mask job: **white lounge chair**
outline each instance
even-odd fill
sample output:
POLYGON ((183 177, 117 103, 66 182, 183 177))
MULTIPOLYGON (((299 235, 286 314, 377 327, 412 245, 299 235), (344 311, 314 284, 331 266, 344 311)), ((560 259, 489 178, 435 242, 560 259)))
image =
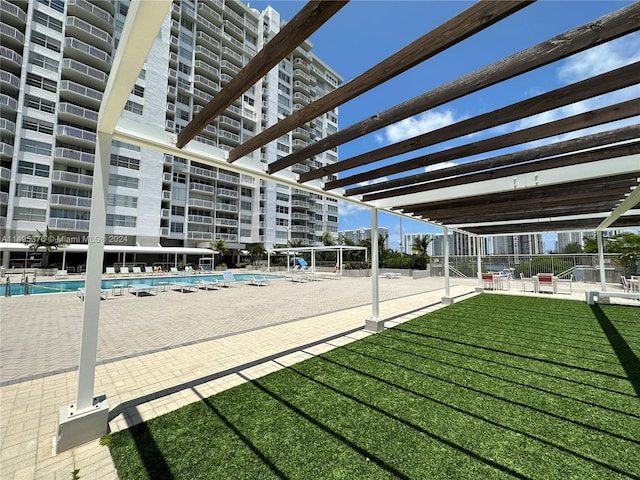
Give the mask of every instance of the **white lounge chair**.
POLYGON ((174 274, 178 274, 180 273, 177 268, 178 267, 170 267, 170 273, 174 274))
POLYGON ((106 267, 105 270, 105 274, 107 275, 116 276, 115 267, 106 267))
POLYGON ((132 266, 132 273, 137 275, 141 275, 142 274, 141 267, 134 266, 133 268, 132 266))
POLYGON ((68 274, 67 270, 57 270, 56 274, 55 275, 55 279, 66 279, 68 278, 68 274))
POLYGON ((148 284, 132 284, 128 286, 128 292, 135 294, 137 298, 141 293, 145 293, 151 295, 157 295, 158 291, 158 287, 148 284))
POLYGON ((237 285, 242 286, 243 282, 239 280, 237 280, 232 272, 227 270, 228 271, 223 271, 222 276, 223 274, 223 285, 227 287, 231 287, 237 285))
POLYGON ((262 275, 253 275, 247 283, 251 285, 260 286, 268 286, 269 284, 269 280, 266 276, 262 275))
POLYGON ((215 280, 197 280, 193 282, 197 287, 202 289, 209 290, 220 289, 222 285, 219 281, 214 279, 215 280))
MULTIPOLYGON (((84 288, 78 288, 77 293, 78 298, 79 298, 83 301, 84 301, 86 293, 86 289, 84 288)), ((107 289, 101 289, 100 294, 101 298, 105 300, 108 300, 108 294, 109 290, 107 289)))
POLYGON ((130 275, 129 274, 131 273, 129 269, 129 267, 123 266, 121 267, 120 268, 120 274, 130 275))
POLYGON ((196 292, 198 291, 198 287, 195 283, 185 282, 175 282, 171 284, 171 288, 178 290, 183 293, 186 291, 187 292, 192 291, 196 292))
POLYGON ((145 272, 143 273, 153 275, 155 273, 153 269, 153 267, 149 266, 145 266, 145 272))

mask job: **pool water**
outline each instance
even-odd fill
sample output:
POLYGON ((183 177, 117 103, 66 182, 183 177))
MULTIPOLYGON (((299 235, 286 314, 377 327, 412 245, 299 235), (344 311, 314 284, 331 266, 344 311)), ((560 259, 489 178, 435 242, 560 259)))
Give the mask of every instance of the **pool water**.
MULTIPOLYGON (((129 285, 138 284, 148 284, 153 286, 157 286, 161 283, 190 282, 197 280, 214 280, 223 281, 222 274, 211 274, 209 275, 192 275, 170 276, 136 277, 102 279, 102 289, 111 289, 115 285, 121 285, 126 289, 129 285)), ((62 281, 40 282, 28 285, 29 294, 41 294, 71 292, 76 292, 78 288, 85 288, 85 280, 77 280, 75 281, 62 281)), ((9 296, 24 295, 24 284, 20 283, 10 283, 9 296)), ((240 281, 245 281, 250 279, 254 275, 250 274, 234 274, 235 278, 240 281)), ((6 283, 0 286, 0 296, 6 296, 6 283)), ((271 280, 283 277, 276 275, 264 275, 271 280)))

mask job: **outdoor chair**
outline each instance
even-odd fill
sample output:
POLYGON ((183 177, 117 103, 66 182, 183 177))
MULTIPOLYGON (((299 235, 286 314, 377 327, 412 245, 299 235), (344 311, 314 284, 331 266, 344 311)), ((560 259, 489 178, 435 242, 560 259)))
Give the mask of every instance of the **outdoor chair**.
POLYGON ((67 270, 57 270, 56 274, 55 275, 55 279, 67 279, 68 277, 68 275, 67 270))
POLYGON ((145 266, 145 274, 153 274, 155 273, 153 269, 153 267, 149 266, 145 266))
POLYGON ((243 285, 243 281, 237 280, 232 272, 227 270, 228 271, 223 271, 222 276, 223 274, 223 286, 230 287, 238 285, 241 286, 243 285))
POLYGON ((248 284, 258 286, 268 286, 269 282, 268 278, 263 275, 253 275, 248 282, 248 284))
POLYGON ((105 270, 105 274, 107 275, 116 276, 115 267, 106 267, 105 270))
POLYGON ((544 290, 554 294, 557 293, 557 289, 556 278, 551 274, 542 273, 535 276, 534 280, 536 287, 535 289, 537 293, 539 293, 544 290))
POLYGON ((129 274, 131 273, 129 269, 129 267, 123 266, 121 267, 120 268, 120 274, 130 275, 129 274))
POLYGON ((630 284, 623 274, 621 277, 621 284, 624 292, 629 292, 630 290, 630 284))
POLYGON ((483 288, 488 289, 494 289, 494 281, 493 274, 489 273, 483 273, 481 274, 482 284, 483 288))
POLYGON ((134 266, 133 268, 132 266, 132 273, 137 275, 141 275, 142 274, 141 267, 134 266))

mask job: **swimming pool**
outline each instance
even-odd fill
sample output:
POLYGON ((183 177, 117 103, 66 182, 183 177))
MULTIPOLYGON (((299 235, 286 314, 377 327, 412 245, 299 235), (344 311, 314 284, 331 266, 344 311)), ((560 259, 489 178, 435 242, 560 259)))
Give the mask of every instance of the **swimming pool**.
MULTIPOLYGON (((126 289, 129 285, 138 284, 148 284, 157 286, 163 283, 170 284, 176 282, 191 282, 197 280, 223 280, 222 274, 196 275, 163 276, 118 278, 102 279, 102 289, 111 289, 116 285, 121 285, 126 289)), ((86 285, 84 280, 77 280, 73 281, 62 281, 40 282, 28 285, 29 294, 44 294, 53 293, 76 292, 78 288, 82 288, 86 285)), ((10 296, 24 295, 24 284, 20 283, 11 283, 9 292, 10 296)), ((233 274, 237 280, 244 281, 248 280, 255 275, 249 274, 233 274)), ((0 296, 5 296, 6 292, 6 284, 0 285, 0 296)), ((278 279, 284 277, 277 275, 264 275, 271 279, 278 279)))

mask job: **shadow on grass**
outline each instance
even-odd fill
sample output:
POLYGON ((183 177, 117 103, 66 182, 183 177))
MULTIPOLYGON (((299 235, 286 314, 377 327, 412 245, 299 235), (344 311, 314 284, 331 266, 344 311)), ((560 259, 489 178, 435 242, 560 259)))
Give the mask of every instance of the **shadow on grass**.
POLYGON ((640 397, 640 361, 627 342, 604 312, 599 305, 595 304, 590 306, 594 314, 613 349, 622 367, 626 373, 628 379, 635 391, 637 396, 640 397))
MULTIPOLYGON (((416 396, 453 410, 458 413, 475 419, 485 423, 528 438, 550 447, 552 447, 581 459, 611 470, 626 476, 630 473, 609 464, 574 451, 564 446, 515 428, 511 427, 445 402, 425 394, 395 383, 383 378, 327 358, 321 355, 320 359, 338 367, 344 368, 356 374, 416 396)), ((516 478, 527 479, 528 477, 490 459, 483 457, 475 452, 442 437, 379 407, 340 390, 305 373, 294 366, 288 368, 304 378, 392 419, 478 461, 516 478)), ((279 401, 285 401, 262 387, 258 387, 279 401)), ((385 361, 397 368, 407 368, 401 365, 385 361)), ((406 369, 423 376, 422 372, 406 369)))
POLYGON ((175 477, 171 474, 171 470, 148 427, 146 421, 135 426, 130 429, 130 436, 136 448, 138 454, 148 475, 149 479, 154 480, 173 480, 175 477))
POLYGON ((389 335, 385 332, 378 334, 397 341, 430 349, 447 354, 453 354, 462 357, 508 368, 523 372, 527 374, 533 374, 564 382, 587 387, 609 393, 617 394, 622 396, 636 398, 632 394, 577 380, 563 376, 556 375, 546 372, 524 367, 520 365, 515 365, 510 363, 502 362, 493 359, 462 352, 455 350, 433 345, 428 345, 424 343, 412 340, 395 335, 393 336, 389 335))

